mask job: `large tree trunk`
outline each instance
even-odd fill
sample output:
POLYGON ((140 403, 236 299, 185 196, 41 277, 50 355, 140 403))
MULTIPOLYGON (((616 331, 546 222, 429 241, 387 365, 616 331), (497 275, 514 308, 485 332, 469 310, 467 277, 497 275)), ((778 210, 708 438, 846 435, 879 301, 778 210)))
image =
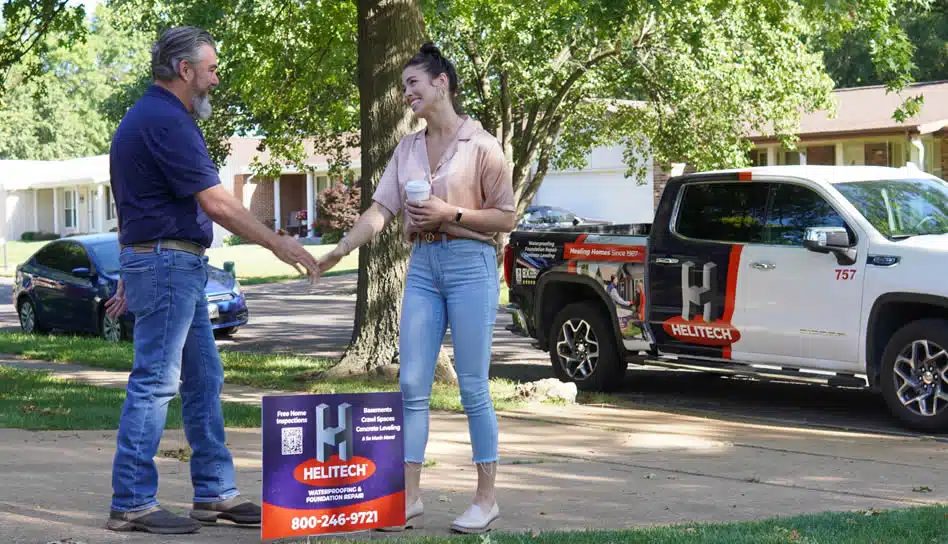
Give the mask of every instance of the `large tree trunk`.
MULTIPOLYGON (((415 127, 413 117, 403 103, 400 92, 402 67, 425 40, 423 17, 416 0, 358 0, 358 62, 361 120, 361 209, 365 211, 372 203, 373 193, 398 141, 415 127)), ((343 376, 373 373, 397 362, 400 304, 405 280, 408 249, 402 239, 402 222, 399 218, 374 240, 360 249, 356 310, 352 341, 339 364, 328 371, 329 376, 343 376)), ((439 362, 439 375, 443 375, 446 362, 442 352, 439 362)))

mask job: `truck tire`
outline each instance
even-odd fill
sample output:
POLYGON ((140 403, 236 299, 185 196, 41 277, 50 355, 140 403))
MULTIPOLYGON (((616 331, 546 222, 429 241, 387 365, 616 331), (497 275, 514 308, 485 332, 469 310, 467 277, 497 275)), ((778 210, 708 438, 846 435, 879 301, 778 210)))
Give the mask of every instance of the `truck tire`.
POLYGON ((549 336, 549 350, 555 376, 562 381, 575 383, 578 389, 586 391, 604 391, 616 388, 621 385, 626 367, 619 354, 613 329, 600 306, 590 302, 569 304, 556 315, 549 336))
POLYGON ((882 393, 891 412, 906 425, 911 428, 924 431, 948 431, 948 341, 948 319, 925 319, 908 323, 891 337, 883 354, 881 374, 882 393))

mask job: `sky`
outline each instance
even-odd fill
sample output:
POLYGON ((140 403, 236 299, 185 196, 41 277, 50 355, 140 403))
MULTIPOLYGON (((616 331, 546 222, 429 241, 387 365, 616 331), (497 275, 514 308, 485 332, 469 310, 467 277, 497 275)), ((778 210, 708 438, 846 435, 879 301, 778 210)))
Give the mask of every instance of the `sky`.
POLYGON ((84 5, 87 16, 89 16, 94 13, 95 8, 102 0, 69 0, 68 3, 70 5, 84 5))

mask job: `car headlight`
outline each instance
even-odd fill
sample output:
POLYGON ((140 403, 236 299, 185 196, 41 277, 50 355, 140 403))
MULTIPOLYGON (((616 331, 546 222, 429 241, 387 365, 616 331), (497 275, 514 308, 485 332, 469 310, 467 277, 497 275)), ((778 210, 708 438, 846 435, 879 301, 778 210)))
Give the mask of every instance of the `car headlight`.
POLYGON ((235 296, 240 296, 242 293, 241 287, 239 283, 239 281, 235 280, 234 286, 232 291, 235 296))

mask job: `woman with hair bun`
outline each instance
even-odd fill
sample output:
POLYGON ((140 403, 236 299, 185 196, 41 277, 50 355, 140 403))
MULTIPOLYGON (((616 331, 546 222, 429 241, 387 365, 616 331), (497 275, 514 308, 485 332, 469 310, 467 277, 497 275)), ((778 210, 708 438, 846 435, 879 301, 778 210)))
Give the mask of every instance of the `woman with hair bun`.
POLYGON ((320 271, 328 271, 343 257, 374 238, 402 211, 405 215, 404 237, 412 248, 402 306, 399 343, 400 383, 404 407, 406 494, 406 525, 388 530, 420 527, 424 508, 421 500, 420 477, 428 437, 429 405, 435 366, 447 327, 451 329, 462 404, 467 417, 478 481, 471 506, 452 523, 452 530, 465 533, 483 533, 499 515, 495 494, 498 441, 498 429, 488 382, 492 337, 499 292, 495 240, 496 234, 512 231, 516 220, 511 173, 498 140, 483 129, 480 123, 461 113, 457 105, 458 79, 454 66, 432 43, 426 43, 404 66, 402 80, 405 103, 427 127, 400 140, 378 184, 372 204, 338 245, 320 261, 320 271))

